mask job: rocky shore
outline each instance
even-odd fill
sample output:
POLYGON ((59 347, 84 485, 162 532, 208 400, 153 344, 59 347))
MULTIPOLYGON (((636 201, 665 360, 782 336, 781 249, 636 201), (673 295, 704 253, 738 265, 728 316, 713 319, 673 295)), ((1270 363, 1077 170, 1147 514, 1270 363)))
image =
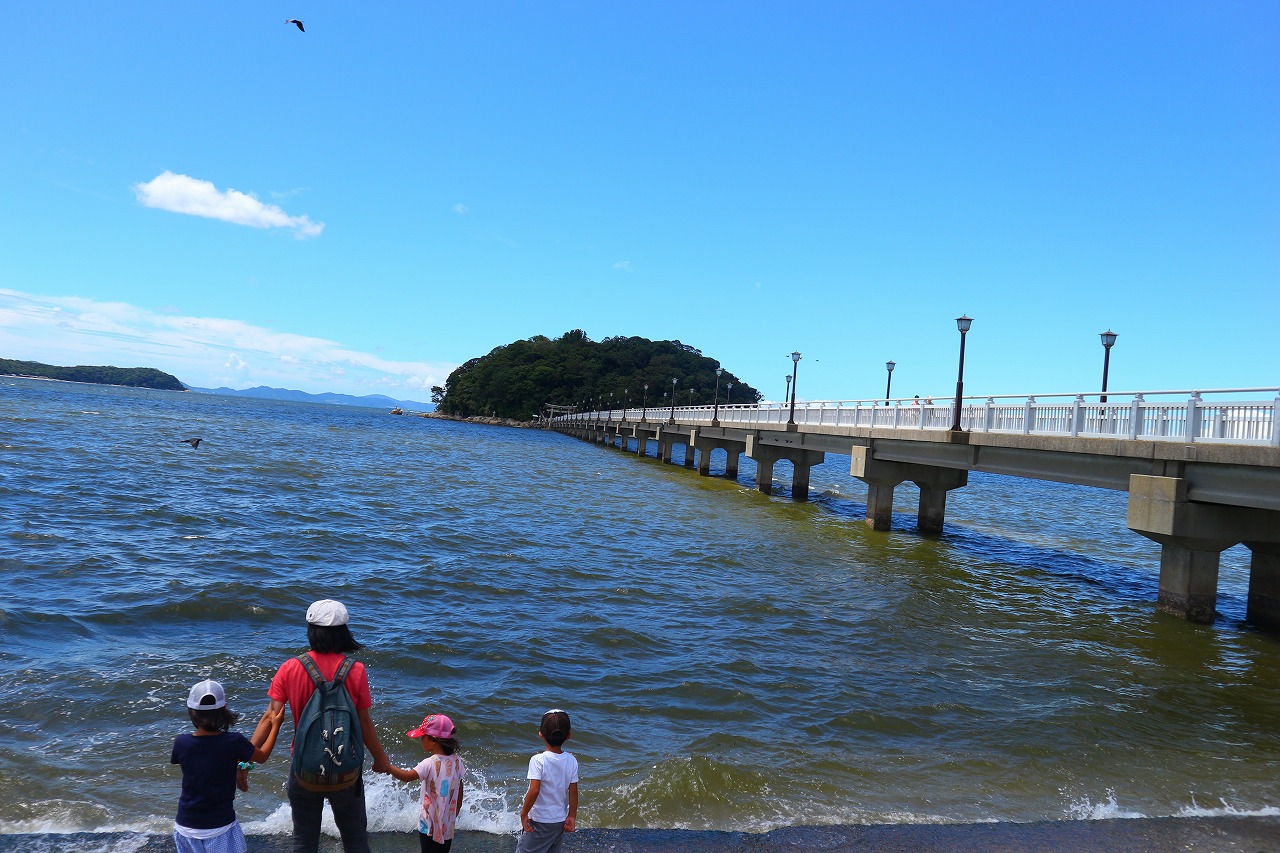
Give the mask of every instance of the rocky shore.
POLYGON ((462 417, 446 414, 436 411, 421 413, 413 413, 420 417, 449 420, 460 422, 521 428, 537 428, 539 423, 535 420, 521 420, 506 418, 483 416, 462 417))

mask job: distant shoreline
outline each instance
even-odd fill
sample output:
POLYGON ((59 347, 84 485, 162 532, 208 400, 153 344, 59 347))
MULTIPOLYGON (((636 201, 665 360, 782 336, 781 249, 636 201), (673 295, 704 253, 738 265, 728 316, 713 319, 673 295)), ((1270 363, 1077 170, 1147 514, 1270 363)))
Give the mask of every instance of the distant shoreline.
POLYGON ((532 420, 524 421, 515 419, 484 416, 473 416, 467 417, 451 415, 437 411, 428 412, 404 412, 402 413, 426 418, 441 419, 467 423, 502 426, 527 429, 532 428, 537 428, 537 422, 532 420))

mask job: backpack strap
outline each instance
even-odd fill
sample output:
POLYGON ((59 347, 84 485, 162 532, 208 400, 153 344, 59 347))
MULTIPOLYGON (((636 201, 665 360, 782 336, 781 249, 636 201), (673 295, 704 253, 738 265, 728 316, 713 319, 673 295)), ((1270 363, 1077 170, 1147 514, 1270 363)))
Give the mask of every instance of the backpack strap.
POLYGON ((325 680, 315 662, 308 653, 303 653, 296 656, 317 688, 321 687, 325 684, 325 680))
POLYGON ((352 657, 345 657, 344 658, 335 674, 333 681, 335 686, 343 684, 348 674, 356 662, 352 657))
MULTIPOLYGON (((317 688, 324 686, 326 682, 312 657, 307 652, 296 656, 317 688)), ((356 662, 352 657, 344 657, 338 668, 332 683, 336 686, 344 683, 346 677, 356 662)))

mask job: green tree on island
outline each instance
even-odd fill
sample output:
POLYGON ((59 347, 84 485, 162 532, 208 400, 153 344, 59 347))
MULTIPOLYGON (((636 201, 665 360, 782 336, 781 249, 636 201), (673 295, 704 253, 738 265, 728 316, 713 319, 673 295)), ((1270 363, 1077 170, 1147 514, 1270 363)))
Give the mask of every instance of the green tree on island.
MULTIPOLYGON (((537 415, 544 403, 580 407, 628 406, 655 409, 671 405, 672 379, 676 379, 676 405, 712 404, 714 396, 719 362, 678 341, 653 341, 639 337, 611 337, 595 343, 581 330, 572 330, 553 340, 541 335, 495 348, 487 355, 469 360, 451 373, 443 389, 433 388, 433 398, 442 413, 464 417, 493 415, 525 421, 537 415)), ((733 386, 731 403, 759 403, 760 393, 725 369, 720 377, 720 404, 728 402, 728 385, 733 386)))
POLYGON ((0 359, 0 375, 9 375, 37 377, 67 381, 167 390, 186 391, 185 387, 176 377, 153 368, 120 368, 112 366, 86 366, 62 367, 27 361, 0 359))

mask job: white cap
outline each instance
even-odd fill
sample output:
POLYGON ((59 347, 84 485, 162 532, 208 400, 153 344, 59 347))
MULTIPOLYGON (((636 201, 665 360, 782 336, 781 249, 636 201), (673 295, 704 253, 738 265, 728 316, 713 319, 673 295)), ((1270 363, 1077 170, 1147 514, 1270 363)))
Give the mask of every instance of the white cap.
POLYGON ((187 707, 196 710, 210 710, 224 708, 226 704, 225 693, 223 687, 219 682, 211 680, 205 680, 193 686, 190 691, 187 700, 187 707))
POLYGON ((340 601, 326 599, 314 602, 308 609, 306 619, 309 624, 326 627, 345 625, 350 621, 347 609, 340 601))

